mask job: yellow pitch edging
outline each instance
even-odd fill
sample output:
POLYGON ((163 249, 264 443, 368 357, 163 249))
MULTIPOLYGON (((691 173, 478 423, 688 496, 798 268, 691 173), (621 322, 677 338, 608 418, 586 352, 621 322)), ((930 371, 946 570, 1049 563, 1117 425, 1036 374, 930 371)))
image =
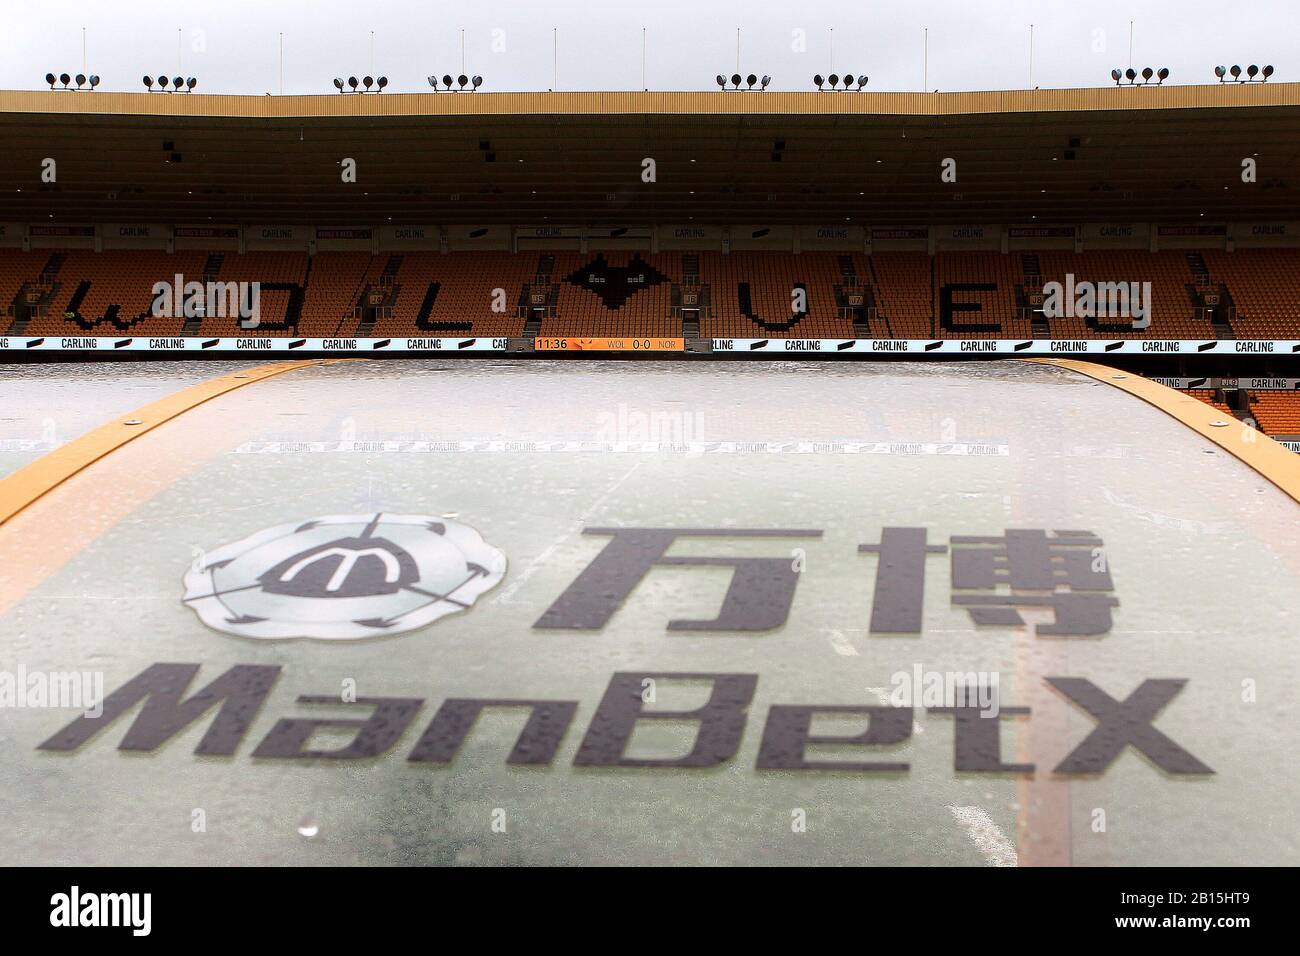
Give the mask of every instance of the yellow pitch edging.
POLYGON ((1300 504, 1300 454, 1292 452, 1269 437, 1233 417, 1226 418, 1222 412, 1194 397, 1132 373, 1086 361, 1060 358, 1029 358, 1023 360, 1068 369, 1123 390, 1168 414, 1252 468, 1300 504), (1210 423, 1228 421, 1226 426, 1210 423))
POLYGON ((241 370, 184 388, 145 406, 123 415, 48 453, 0 480, 0 525, 66 480, 123 445, 206 401, 245 385, 306 366, 341 360, 316 360, 275 363, 241 370))

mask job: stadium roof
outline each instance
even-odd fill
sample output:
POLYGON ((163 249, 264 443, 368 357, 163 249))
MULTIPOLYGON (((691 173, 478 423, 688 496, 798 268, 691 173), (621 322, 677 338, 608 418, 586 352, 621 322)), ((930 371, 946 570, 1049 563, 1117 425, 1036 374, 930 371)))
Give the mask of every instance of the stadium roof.
POLYGON ((955 93, 606 92, 251 96, 0 91, 0 168, 5 220, 364 225, 432 223, 645 225, 687 223, 882 224, 1274 220, 1300 219, 1300 83, 955 93), (957 161, 957 182, 940 182, 940 163, 949 156, 957 161), (357 183, 341 182, 340 160, 357 160, 357 183), (41 162, 57 159, 57 182, 41 183, 41 162), (1244 158, 1258 162, 1258 182, 1240 180, 1244 158), (643 160, 655 160, 655 183, 642 182, 643 160))

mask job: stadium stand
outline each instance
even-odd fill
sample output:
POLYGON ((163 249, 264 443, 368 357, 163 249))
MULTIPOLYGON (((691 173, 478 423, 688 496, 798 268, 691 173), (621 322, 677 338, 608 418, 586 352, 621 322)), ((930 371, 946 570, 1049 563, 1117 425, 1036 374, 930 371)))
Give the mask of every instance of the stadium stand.
POLYGON ((1260 390, 1251 392, 1249 399, 1251 412, 1262 431, 1271 436, 1300 437, 1300 396, 1292 392, 1260 390))
POLYGON ((1072 274, 1074 283, 1151 282, 1151 326, 1144 330, 1133 330, 1131 320, 1061 316, 1050 319, 1048 325, 1053 338, 1086 338, 1090 337, 1196 339, 1218 337, 1212 322, 1198 313, 1189 288, 1194 278, 1186 257, 1182 252, 1091 251, 1082 253, 1044 252, 1037 255, 1042 264, 1044 281, 1065 283, 1068 274, 1072 274))
POLYGON ((1293 391, 1265 389, 1230 389, 1199 388, 1179 390, 1219 410, 1225 417, 1236 418, 1245 422, 1253 422, 1260 431, 1272 437, 1293 440, 1300 439, 1300 395, 1293 391), (1234 408, 1233 404, 1239 404, 1241 408, 1234 408))
POLYGON ((877 307, 882 316, 886 334, 876 333, 882 337, 911 338, 932 338, 935 332, 932 262, 930 257, 913 253, 888 252, 870 256, 854 256, 861 270, 871 277, 876 293, 877 307))
POLYGON ((1230 292, 1234 309, 1231 324, 1238 336, 1244 338, 1286 338, 1296 335, 1300 325, 1297 316, 1300 306, 1300 258, 1294 250, 1269 249, 1236 252, 1208 251, 1202 254, 1212 275, 1222 280, 1230 292))
POLYGON ((333 252, 256 252, 38 251, 0 250, 0 300, 4 306, 3 330, 11 334, 103 334, 230 335, 242 333, 238 315, 151 316, 154 283, 181 275, 188 281, 261 284, 261 332, 319 337, 451 334, 523 336, 696 336, 708 338, 1032 338, 1282 339, 1300 335, 1300 250, 1181 251, 977 252, 789 253, 745 251, 717 253, 603 251, 403 253, 333 252), (1043 317, 1044 283, 1078 283, 1151 282, 1151 325, 1138 331, 1129 318, 1043 317), (806 313, 791 311, 801 297, 806 313))
POLYGON ((555 316, 548 315, 540 321, 540 334, 544 336, 581 336, 610 337, 629 336, 682 337, 681 319, 672 317, 672 282, 669 274, 680 275, 680 256, 655 255, 618 251, 603 251, 590 255, 563 253, 540 257, 539 269, 550 263, 551 284, 556 291, 555 316))
POLYGON ((1179 389, 1185 393, 1215 408, 1228 418, 1236 417, 1233 411, 1224 401, 1220 392, 1214 389, 1179 389))

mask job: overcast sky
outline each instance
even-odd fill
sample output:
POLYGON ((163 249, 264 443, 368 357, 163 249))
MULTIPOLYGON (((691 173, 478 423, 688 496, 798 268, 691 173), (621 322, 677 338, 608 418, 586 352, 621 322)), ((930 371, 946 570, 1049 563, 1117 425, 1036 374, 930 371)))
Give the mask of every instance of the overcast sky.
POLYGON ((332 93, 333 76, 388 75, 390 92, 427 91, 426 75, 461 72, 461 28, 465 31, 465 72, 485 76, 484 91, 545 90, 553 85, 552 28, 558 29, 558 89, 565 90, 642 89, 642 28, 646 30, 646 86, 661 90, 716 89, 715 74, 736 72, 736 27, 741 27, 740 73, 772 74, 774 90, 809 90, 814 73, 868 73, 872 90, 919 90, 923 82, 923 28, 929 27, 928 89, 971 90, 1107 85, 1111 68, 1129 66, 1129 21, 1134 20, 1133 66, 1170 67, 1172 84, 1212 82, 1215 63, 1273 63, 1280 81, 1300 80, 1300 0, 1013 0, 1004 3, 979 0, 800 0, 793 2, 722 0, 449 0, 54 0, 0 0, 0 89, 39 89, 47 72, 76 74, 82 70, 82 28, 86 27, 88 72, 102 76, 102 90, 141 90, 143 74, 196 75, 201 93, 279 93, 279 35, 283 33, 283 92, 332 93), (1034 74, 1030 84, 1029 24, 1034 23, 1034 74))

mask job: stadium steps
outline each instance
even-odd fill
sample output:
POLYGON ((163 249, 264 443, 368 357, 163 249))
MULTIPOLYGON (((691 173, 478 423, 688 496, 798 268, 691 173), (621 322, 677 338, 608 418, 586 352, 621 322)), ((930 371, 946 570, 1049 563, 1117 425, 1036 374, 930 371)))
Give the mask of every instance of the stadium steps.
MULTIPOLYGON (((370 280, 370 266, 368 265, 362 273, 350 298, 352 305, 338 320, 333 331, 334 335, 344 335, 345 323, 360 316, 360 310, 371 285, 370 280)), ((353 334, 360 334, 359 331, 353 334)))
POLYGON ((37 279, 33 282, 24 282, 11 302, 6 307, 5 314, 13 317, 6 330, 6 334, 16 335, 23 334, 32 318, 43 314, 54 300, 62 285, 56 279, 67 257, 65 252, 53 252, 46 261, 37 279), (27 297, 33 291, 38 291, 39 295, 33 302, 27 297))
POLYGON ((872 338, 872 333, 870 323, 870 318, 874 310, 865 306, 852 312, 852 320, 855 337, 860 338, 872 338))
POLYGON ((1215 281, 1211 274, 1202 254, 1198 252, 1188 252, 1185 257, 1193 281, 1186 286, 1189 296, 1198 315, 1202 315, 1209 319, 1217 339, 1233 340, 1237 337, 1231 325, 1231 318, 1236 310, 1226 283, 1215 281), (1210 293, 1218 296, 1218 303, 1213 306, 1207 305, 1206 298, 1210 293))
POLYGON ((58 282, 46 283, 25 281, 6 310, 6 315, 13 316, 5 334, 19 335, 24 333, 32 317, 40 315, 42 311, 54 298, 61 286, 58 282), (34 301, 30 300, 29 295, 36 290, 38 294, 34 301))
POLYGON ((701 335, 701 321, 711 317, 709 284, 701 281, 700 272, 700 256, 695 253, 683 253, 681 257, 682 280, 672 284, 670 299, 670 318, 681 318, 683 337, 699 339, 701 335), (689 307, 696 310, 693 318, 686 317, 684 311, 683 287, 689 287, 690 292, 695 295, 695 304, 689 307))
POLYGON ((1237 335, 1231 324, 1231 318, 1235 313, 1235 308, 1226 284, 1220 284, 1220 305, 1215 310, 1211 319, 1213 328, 1218 339, 1236 339, 1237 335))
POLYGON ((881 287, 874 260, 868 255, 867 262, 870 270, 871 278, 872 300, 875 304, 875 311, 876 317, 883 320, 885 324, 886 337, 893 338, 894 334, 887 310, 883 298, 879 293, 881 287))
POLYGON ((541 334, 541 324, 544 318, 556 318, 558 313, 559 284, 551 281, 555 267, 555 255, 543 253, 539 255, 532 281, 524 283, 522 287, 516 315, 525 319, 522 335, 525 340, 531 341, 541 334), (535 308, 532 301, 535 288, 539 290, 543 287, 547 288, 545 307, 535 308))
MULTIPOLYGON (((205 260, 202 276, 202 283, 206 284, 219 281, 219 276, 225 256, 220 253, 209 253, 205 260)), ((181 334, 185 336, 196 336, 200 334, 201 328, 205 315, 184 317, 181 334)))
POLYGON ((855 337, 860 338, 872 338, 870 320, 875 314, 873 289, 858 284, 856 274, 844 274, 845 284, 837 284, 833 286, 834 297, 840 317, 851 321, 855 337), (858 297, 858 304, 854 304, 853 299, 858 297))
POLYGON ((396 307, 402 286, 395 281, 403 262, 403 256, 398 253, 389 256, 382 271, 374 283, 363 279, 364 287, 354 303, 352 314, 358 321, 353 334, 360 337, 367 337, 371 335, 377 322, 382 319, 391 318, 396 307), (372 304, 373 293, 377 290, 384 294, 378 304, 372 304))
POLYGON ((50 284, 58 274, 67 257, 65 252, 54 252, 47 261, 40 276, 40 280, 42 284, 50 284))
POLYGON ((1223 401, 1238 420, 1255 422, 1257 427, 1259 426, 1251 408, 1251 400, 1248 390, 1242 388, 1222 389, 1223 401))
POLYGON ((1032 337, 1036 339, 1050 339, 1052 335, 1049 322, 1042 309, 1042 270, 1038 255, 1034 253, 1026 253, 1021 256, 1023 277, 1021 285, 1016 289, 1017 304, 1023 317, 1030 321, 1032 337))

